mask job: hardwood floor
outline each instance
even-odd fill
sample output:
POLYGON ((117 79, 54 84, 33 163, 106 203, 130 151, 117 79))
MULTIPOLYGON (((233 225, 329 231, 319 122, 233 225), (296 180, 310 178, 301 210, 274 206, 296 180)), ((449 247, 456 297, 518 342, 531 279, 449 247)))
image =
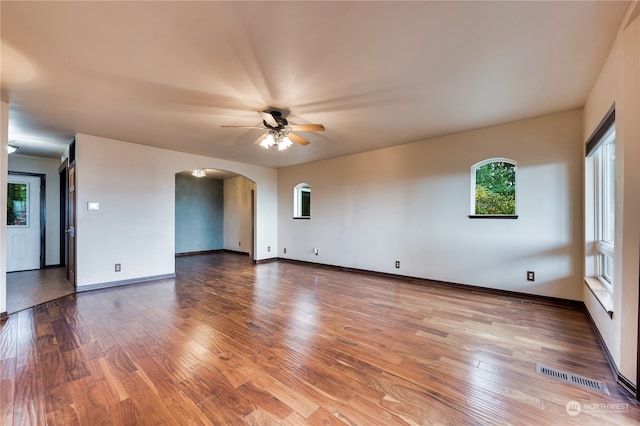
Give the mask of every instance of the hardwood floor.
POLYGON ((66 279, 66 268, 46 268, 43 269, 19 272, 12 272, 7 274, 7 313, 14 313, 60 297, 74 293, 75 290, 72 283, 66 279))
POLYGON ((640 420, 640 407, 617 386, 584 312, 549 304, 518 301, 465 290, 426 285, 287 262, 254 265, 247 257, 228 253, 177 258, 177 279, 74 294, 11 315, 0 329, 1 425, 197 424, 308 425, 348 424, 352 425, 513 424, 636 425, 640 420), (536 362, 606 382, 611 396, 564 384, 536 374, 536 362), (575 400, 580 413, 567 414, 567 404, 575 400))

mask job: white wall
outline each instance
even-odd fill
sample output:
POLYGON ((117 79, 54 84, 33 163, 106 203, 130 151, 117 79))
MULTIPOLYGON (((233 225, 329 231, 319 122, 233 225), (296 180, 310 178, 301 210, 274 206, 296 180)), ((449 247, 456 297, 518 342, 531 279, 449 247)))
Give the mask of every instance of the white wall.
POLYGON ((609 317, 589 290, 584 286, 583 293, 584 301, 605 342, 620 372, 632 383, 636 382, 639 267, 640 257, 640 168, 637 163, 640 156, 640 64, 640 17, 631 22, 625 22, 596 83, 589 96, 584 109, 583 141, 587 140, 607 113, 612 104, 616 104, 616 221, 615 250, 616 256, 613 301, 614 318, 609 317))
MULTIPOLYGON (((8 116, 9 108, 8 104, 4 102, 0 102, 0 193, 0 206, 7 206, 7 196, 8 156, 7 152, 8 138, 8 116)), ((6 230, 7 216, 6 208, 0 208, 0 237, 0 317, 7 313, 6 298, 6 230)))
POLYGON ((9 171, 20 172, 38 173, 46 175, 46 219, 45 230, 46 250, 45 265, 60 265, 60 182, 58 169, 60 165, 60 160, 54 159, 28 156, 16 154, 9 155, 8 167, 9 171))
POLYGON ((582 299, 582 111, 562 113, 370 152, 280 169, 278 175, 278 225, 279 257, 322 263, 576 300, 582 299), (470 167, 479 161, 494 157, 505 157, 517 161, 517 220, 499 219, 470 219, 470 167), (311 220, 292 220, 293 187, 302 181, 311 184, 311 220), (526 270, 536 271, 536 282, 526 282, 526 270), (396 260, 401 262, 400 270, 393 267, 396 260), (313 255, 313 248, 319 248, 319 255, 313 255))
POLYGON ((252 213, 251 209, 252 203, 252 196, 251 191, 255 189, 255 184, 251 181, 241 176, 230 178, 223 180, 224 214, 224 249, 242 252, 253 254, 252 239, 252 213))
POLYGON ((196 168, 208 168, 232 171, 245 176, 256 182, 257 196, 256 208, 258 217, 256 235, 257 244, 256 260, 272 256, 266 251, 267 246, 277 247, 277 201, 276 197, 277 171, 272 169, 182 153, 93 136, 78 134, 76 138, 77 148, 77 277, 79 287, 83 286, 173 274, 175 267, 174 257, 175 172, 196 168), (87 211, 87 201, 96 201, 100 203, 100 211, 87 211), (114 263, 122 263, 122 272, 114 272, 114 263))

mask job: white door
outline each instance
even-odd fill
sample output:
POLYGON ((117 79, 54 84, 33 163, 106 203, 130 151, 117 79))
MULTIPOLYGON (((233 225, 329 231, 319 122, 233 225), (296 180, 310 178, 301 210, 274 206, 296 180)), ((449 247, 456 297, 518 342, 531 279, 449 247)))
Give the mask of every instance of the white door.
POLYGON ((41 232, 40 227, 40 177, 9 175, 8 179, 7 210, 7 272, 40 269, 41 232))

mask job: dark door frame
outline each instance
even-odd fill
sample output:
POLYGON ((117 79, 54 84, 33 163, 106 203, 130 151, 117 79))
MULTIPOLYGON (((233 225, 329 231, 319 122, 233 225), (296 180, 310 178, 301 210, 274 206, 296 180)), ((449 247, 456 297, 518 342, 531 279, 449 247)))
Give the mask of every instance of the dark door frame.
POLYGON ((40 269, 45 268, 46 264, 46 174, 14 171, 8 171, 8 175, 18 176, 37 177, 40 179, 40 260, 39 258, 40 269))
POLYGON ((60 186, 59 190, 60 202, 60 213, 59 217, 60 225, 60 258, 59 267, 68 267, 68 244, 66 231, 68 228, 68 215, 69 209, 68 188, 68 168, 69 162, 67 157, 59 167, 58 170, 60 178, 60 186))
MULTIPOLYGON (((75 259, 75 249, 73 255, 71 252, 73 241, 71 241, 70 229, 71 225, 71 215, 75 213, 75 206, 71 205, 76 201, 71 199, 70 194, 70 170, 75 167, 75 161, 70 161, 69 157, 65 159, 58 168, 60 179, 60 186, 59 190, 60 202, 60 266, 66 268, 66 277, 76 288, 75 271, 70 269, 76 267, 75 260, 72 265, 71 261, 75 259), (74 259, 70 258, 74 255, 74 259)), ((73 144, 70 146, 73 148, 73 144)))

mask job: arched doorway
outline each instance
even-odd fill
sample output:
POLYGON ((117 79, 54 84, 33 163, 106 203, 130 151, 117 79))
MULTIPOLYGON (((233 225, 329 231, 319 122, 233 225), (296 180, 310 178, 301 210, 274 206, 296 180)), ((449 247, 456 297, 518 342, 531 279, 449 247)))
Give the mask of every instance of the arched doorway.
POLYGON ((255 200, 256 182, 236 173, 209 168, 199 168, 176 172, 175 201, 175 255, 180 256, 219 251, 235 252, 248 255, 254 260, 255 248, 255 200))

